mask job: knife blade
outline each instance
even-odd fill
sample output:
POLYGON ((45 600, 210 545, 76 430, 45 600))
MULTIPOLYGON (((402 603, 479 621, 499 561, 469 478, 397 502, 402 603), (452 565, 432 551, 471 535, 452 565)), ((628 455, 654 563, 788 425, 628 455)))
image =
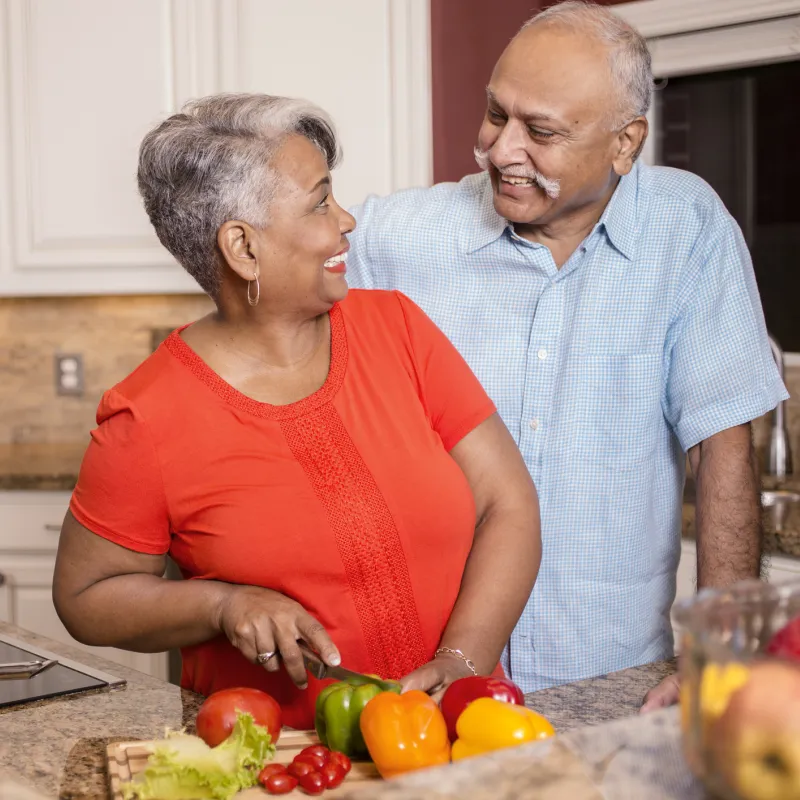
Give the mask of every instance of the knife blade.
POLYGON ((327 679, 347 680, 354 683, 364 684, 369 683, 377 685, 384 691, 390 691, 393 685, 378 678, 353 671, 341 666, 332 666, 325 663, 318 654, 302 643, 298 643, 302 654, 305 665, 310 674, 320 680, 327 679))

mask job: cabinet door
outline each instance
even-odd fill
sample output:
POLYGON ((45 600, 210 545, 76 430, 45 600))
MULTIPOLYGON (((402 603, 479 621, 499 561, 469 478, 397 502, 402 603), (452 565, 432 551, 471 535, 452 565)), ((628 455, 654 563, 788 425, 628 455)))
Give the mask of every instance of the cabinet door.
POLYGON ((800 581, 800 560, 782 556, 773 556, 769 559, 768 566, 768 574, 767 578, 770 583, 782 583, 788 581, 800 581))
MULTIPOLYGON (((694 541, 688 540, 683 540, 681 546, 681 556, 677 573, 675 602, 691 597, 697 591, 696 580, 697 573, 696 560, 696 545, 694 541)), ((770 583, 779 583, 792 580, 796 581, 800 580, 800 560, 778 555, 767 556, 767 563, 766 580, 770 583)), ((675 633, 676 651, 677 653, 679 643, 677 626, 673 622, 673 629, 675 633)))
POLYGON ((0 295, 160 293, 201 291, 157 241, 138 197, 135 180, 139 144, 144 134, 158 121, 189 99, 222 91, 249 91, 305 97, 320 104, 335 118, 347 157, 336 174, 337 200, 346 205, 362 202, 367 195, 431 183, 432 165, 428 0, 363 0, 268 2, 261 0, 73 0, 4 0, 0 5, 0 218, 0 295))
POLYGON ((190 97, 217 90, 205 65, 216 64, 210 45, 212 5, 205 1, 137 0, 133 3, 103 0, 4 0, 0 13, 0 193, 0 295, 103 294, 126 292, 197 292, 201 291, 161 246, 151 228, 136 189, 135 178, 139 144, 147 129, 190 97))
MULTIPOLYGON (((696 594, 696 579, 697 575, 696 562, 696 547, 694 542, 689 540, 682 540, 681 547, 681 554, 676 577, 676 592, 675 603, 688 598, 696 594)), ((673 620, 673 630, 676 655, 680 649, 680 633, 679 628, 673 620)))
POLYGON ((61 527, 68 508, 71 494, 63 491, 0 491, 0 552, 20 553, 56 553, 61 527))
MULTIPOLYGON (((138 670, 162 679, 167 680, 167 653, 135 653, 114 648, 86 646, 74 640, 62 624, 55 610, 52 599, 52 587, 55 555, 30 555, 26 556, 0 555, 0 573, 5 574, 10 610, 8 621, 25 629, 80 648, 112 661, 138 670)), ((2 613, 2 601, 0 601, 0 616, 2 613)))

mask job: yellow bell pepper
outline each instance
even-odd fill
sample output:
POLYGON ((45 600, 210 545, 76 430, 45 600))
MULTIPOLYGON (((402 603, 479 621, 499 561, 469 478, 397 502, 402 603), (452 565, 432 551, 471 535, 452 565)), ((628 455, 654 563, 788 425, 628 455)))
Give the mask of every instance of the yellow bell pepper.
POLYGON ((449 763, 450 757, 450 746, 445 719, 437 704, 424 691, 412 690, 400 695, 390 692, 378 694, 368 702, 361 713, 360 726, 364 741, 371 757, 382 777, 387 778, 417 769, 449 763))
MULTIPOLYGON (((748 667, 738 662, 733 662, 726 664, 708 663, 702 671, 699 694, 701 719, 705 725, 715 721, 724 713, 733 694, 745 685, 749 678, 750 672, 748 667)), ((687 733, 690 727, 692 699, 691 682, 683 679, 680 690, 681 719, 683 731, 687 733)))
POLYGON ((455 761, 479 755, 496 750, 515 746, 532 741, 552 737, 555 733, 553 726, 545 717, 523 706, 508 703, 491 698, 485 697, 476 699, 469 704, 459 717, 456 724, 458 738, 452 747, 452 760, 455 761))

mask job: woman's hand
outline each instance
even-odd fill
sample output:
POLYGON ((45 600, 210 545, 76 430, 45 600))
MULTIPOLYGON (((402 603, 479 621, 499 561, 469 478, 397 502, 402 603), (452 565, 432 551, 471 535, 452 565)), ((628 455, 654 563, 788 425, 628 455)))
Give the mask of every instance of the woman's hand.
POLYGON ((446 654, 441 654, 400 680, 404 691, 415 689, 427 692, 438 703, 448 686, 456 680, 473 674, 465 662, 460 658, 446 654))
POLYGON ((221 603, 218 616, 218 628, 252 663, 262 663, 258 658, 258 654, 273 653, 271 657, 262 664, 269 672, 277 672, 280 667, 278 655, 283 661, 286 669, 293 682, 302 689, 307 687, 308 678, 297 640, 301 639, 320 655, 324 662, 333 666, 340 664, 340 654, 324 627, 297 602, 273 590, 247 586, 231 586, 231 590, 221 603))

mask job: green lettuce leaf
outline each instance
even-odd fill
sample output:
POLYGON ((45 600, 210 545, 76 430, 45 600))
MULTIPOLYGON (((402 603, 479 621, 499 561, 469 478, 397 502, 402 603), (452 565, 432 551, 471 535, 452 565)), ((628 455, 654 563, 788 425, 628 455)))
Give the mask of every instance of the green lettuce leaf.
POLYGON ((211 749, 199 737, 180 733, 168 734, 166 739, 157 742, 153 754, 149 757, 145 770, 120 788, 125 800, 227 800, 241 790, 255 785, 260 771, 265 763, 274 757, 275 749, 267 728, 257 725, 250 714, 240 712, 231 735, 217 747, 211 749))

